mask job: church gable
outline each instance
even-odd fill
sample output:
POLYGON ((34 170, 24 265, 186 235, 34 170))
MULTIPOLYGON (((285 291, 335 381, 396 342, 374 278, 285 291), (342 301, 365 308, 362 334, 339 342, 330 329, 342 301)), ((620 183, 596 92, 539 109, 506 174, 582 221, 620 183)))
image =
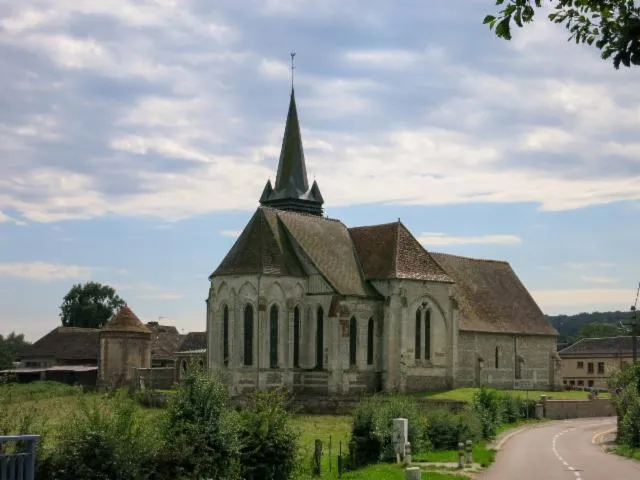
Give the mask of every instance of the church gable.
POLYGON ((465 331, 556 336, 557 332, 545 318, 543 313, 507 262, 490 260, 482 260, 439 253, 432 253, 433 258, 439 263, 454 280, 454 294, 460 310, 459 329, 465 331))
POLYGON ((275 210, 259 207, 231 249, 211 276, 228 275, 261 274, 280 276, 305 277, 304 272, 297 259, 286 233, 278 222, 275 210))
POLYGON ((441 282, 451 282, 452 280, 441 267, 406 228, 400 221, 387 224, 349 228, 349 232, 353 240, 366 280, 395 279, 408 279, 441 282))

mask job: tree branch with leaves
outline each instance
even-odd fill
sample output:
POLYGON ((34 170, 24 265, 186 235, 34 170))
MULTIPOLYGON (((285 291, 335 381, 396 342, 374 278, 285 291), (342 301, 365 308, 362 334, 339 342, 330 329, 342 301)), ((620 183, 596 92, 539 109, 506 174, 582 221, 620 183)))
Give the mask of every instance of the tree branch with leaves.
MULTIPOLYGON (((618 70, 621 64, 627 67, 640 65, 640 6, 633 0, 550 0, 554 11, 547 16, 551 22, 564 25, 569 32, 569 41, 573 40, 578 44, 582 43, 600 49, 602 59, 612 59, 614 67, 618 70)), ((498 37, 507 40, 512 39, 511 28, 512 24, 521 27, 534 21, 536 9, 543 6, 543 0, 496 0, 496 5, 506 5, 495 15, 486 15, 483 23, 488 24, 498 37)))

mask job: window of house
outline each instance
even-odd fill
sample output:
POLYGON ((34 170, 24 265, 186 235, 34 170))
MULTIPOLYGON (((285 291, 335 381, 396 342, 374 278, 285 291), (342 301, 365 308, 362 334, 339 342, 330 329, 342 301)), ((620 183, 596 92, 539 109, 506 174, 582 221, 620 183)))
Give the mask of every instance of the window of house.
POLYGON ((245 366, 251 366, 253 362, 253 309, 252 305, 245 305, 244 314, 244 362, 243 362, 245 366))
POLYGON ((278 308, 276 305, 272 305, 270 312, 270 335, 269 362, 270 368, 277 368, 278 364, 278 308))
POLYGON ((571 385, 575 385, 575 381, 574 380, 570 380, 569 383, 571 385))
POLYGON ((604 374, 605 372, 605 366, 604 362, 598 362, 597 369, 598 367, 598 374, 604 374))
POLYGON ((421 358, 421 345, 422 341, 421 328, 422 323, 421 318, 421 312, 419 308, 416 312, 415 323, 415 358, 416 360, 421 358))
POLYGON ((431 356, 431 341, 430 343, 431 337, 431 319, 430 310, 425 310, 425 332, 424 336, 425 340, 424 357, 425 359, 429 360, 431 356))
POLYGON ((324 340, 324 327, 323 329, 324 322, 323 311, 322 307, 318 307, 317 311, 316 326, 316 369, 323 369, 324 340))
POLYGON ((374 353, 374 321, 372 316, 368 321, 367 336, 367 365, 373 365, 374 353))
POLYGON ((355 317, 351 317, 349 327, 349 362, 350 366, 355 366, 357 362, 357 321, 355 317))
POLYGON ((495 354, 495 368, 498 369, 499 367, 499 361, 500 351, 498 346, 496 346, 494 356, 495 354))
POLYGON ((584 385, 584 381, 582 380, 578 380, 578 386, 582 386, 584 385))
POLYGON ((223 363, 226 368, 229 363, 229 309, 226 304, 223 309, 223 363))
POLYGON ((593 380, 589 380, 588 383, 588 387, 593 387, 594 383, 594 381, 593 380))
POLYGON ((563 384, 567 385, 566 384, 568 383, 567 380, 563 380, 563 384))
POLYGON ((578 361, 577 364, 577 368, 579 369, 583 369, 584 367, 584 362, 582 361, 578 361))
POLYGON ((594 372, 594 364, 591 362, 590 361, 587 365, 589 374, 593 374, 594 372))
POLYGON ((299 368, 300 338, 300 309, 297 305, 294 309, 294 345, 293 360, 295 368, 299 368))

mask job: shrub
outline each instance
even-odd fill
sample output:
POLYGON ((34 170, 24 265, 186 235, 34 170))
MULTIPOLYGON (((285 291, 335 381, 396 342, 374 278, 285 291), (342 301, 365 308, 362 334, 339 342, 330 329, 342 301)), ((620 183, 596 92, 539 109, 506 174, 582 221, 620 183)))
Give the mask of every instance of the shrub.
POLYGON ((501 415, 501 423, 514 423, 518 421, 521 417, 522 407, 522 401, 519 397, 512 395, 508 393, 502 393, 499 397, 502 414, 501 415))
POLYGON ((482 425, 476 415, 471 410, 466 409, 459 413, 454 413, 447 409, 436 409, 427 412, 426 417, 427 417, 426 436, 432 447, 437 450, 450 450, 457 449, 459 442, 464 442, 468 440, 476 441, 482 438, 482 425))
POLYGON ((415 400, 406 397, 377 395, 363 400, 354 412, 352 432, 349 453, 351 466, 360 466, 381 461, 389 461, 395 459, 395 449, 393 439, 393 418, 406 418, 408 422, 408 434, 413 453, 419 453, 429 447, 425 440, 425 423, 419 412, 415 400))
POLYGON ((635 386, 626 387, 624 394, 629 397, 626 399, 627 407, 621 420, 619 420, 618 438, 618 442, 633 448, 640 448, 640 396, 635 389, 635 386))
POLYGON ((81 478, 87 480, 116 479, 121 480, 143 480, 154 478, 155 458, 160 444, 157 430, 153 429, 144 417, 141 411, 133 401, 120 394, 107 403, 82 399, 79 411, 69 416, 63 424, 57 445, 40 459, 37 473, 39 479, 58 480, 73 478, 81 478))
POLYGON ((482 425, 483 438, 488 439, 495 437, 498 427, 501 425, 503 416, 503 406, 498 393, 494 390, 489 389, 483 386, 474 396, 473 403, 473 409, 478 416, 482 425))
POLYGON ((250 406, 241 413, 241 458, 243 478, 247 480, 286 480, 294 478, 297 461, 297 447, 298 433, 293 427, 291 415, 286 408, 286 396, 277 392, 258 392, 252 396, 250 406))
POLYGON ((233 479, 239 477, 240 465, 240 444, 239 440, 240 426, 239 416, 231 407, 227 389, 221 380, 204 371, 192 370, 185 378, 177 392, 168 402, 167 421, 164 431, 165 445, 163 460, 165 471, 170 469, 173 477, 233 479))

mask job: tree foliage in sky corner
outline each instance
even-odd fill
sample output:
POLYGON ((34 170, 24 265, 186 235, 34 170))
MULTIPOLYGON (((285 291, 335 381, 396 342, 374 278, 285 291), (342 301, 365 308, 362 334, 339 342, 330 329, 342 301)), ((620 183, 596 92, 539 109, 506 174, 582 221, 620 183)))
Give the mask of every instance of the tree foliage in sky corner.
MULTIPOLYGON (((640 65, 640 3, 634 0, 549 0, 553 10, 547 17, 551 22, 564 25, 569 32, 569 41, 573 40, 578 44, 582 43, 599 48, 603 60, 611 59, 615 68, 619 69, 621 64, 627 67, 640 65)), ((543 0, 496 0, 496 5, 503 7, 496 15, 486 15, 483 23, 488 24, 498 37, 508 40, 512 38, 511 28, 512 24, 522 27, 534 20, 536 9, 543 7, 543 0)))
POLYGON ((90 328, 100 328, 125 304, 124 300, 119 297, 113 287, 95 282, 88 282, 84 284, 75 284, 65 296, 60 307, 60 316, 63 326, 90 328))

